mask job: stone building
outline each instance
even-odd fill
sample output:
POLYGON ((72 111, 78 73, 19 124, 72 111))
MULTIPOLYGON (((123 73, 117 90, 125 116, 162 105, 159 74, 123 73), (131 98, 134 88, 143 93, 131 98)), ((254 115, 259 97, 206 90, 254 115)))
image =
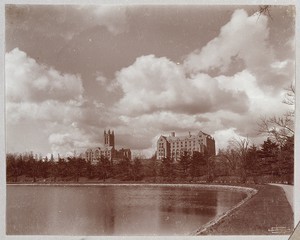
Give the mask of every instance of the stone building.
POLYGON ((185 152, 187 152, 192 155, 195 151, 196 152, 204 153, 210 156, 215 155, 215 140, 209 135, 201 131, 200 130, 197 134, 193 135, 189 132, 189 134, 185 136, 175 136, 175 132, 171 132, 170 136, 167 137, 162 135, 159 138, 157 142, 157 159, 160 160, 164 158, 169 157, 175 160, 175 161, 179 160, 181 155, 185 152))
POLYGON ((93 164, 97 164, 101 157, 102 156, 106 157, 108 160, 113 161, 117 161, 121 160, 125 158, 131 159, 131 150, 122 148, 123 149, 117 150, 115 148, 115 138, 114 131, 112 131, 108 130, 108 132, 104 131, 104 147, 99 147, 87 149, 85 153, 85 157, 86 161, 90 161, 93 164))

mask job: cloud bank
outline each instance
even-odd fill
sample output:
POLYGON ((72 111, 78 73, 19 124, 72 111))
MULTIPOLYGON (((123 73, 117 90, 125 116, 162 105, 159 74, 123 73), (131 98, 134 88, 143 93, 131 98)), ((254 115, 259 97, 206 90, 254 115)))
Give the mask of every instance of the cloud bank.
MULTIPOLYGON (((218 148, 226 147, 228 141, 232 136, 257 138, 256 123, 261 115, 269 116, 284 113, 287 108, 281 101, 283 97, 283 90, 294 80, 294 58, 279 58, 269 39, 270 31, 267 16, 250 16, 243 10, 236 10, 229 21, 220 30, 219 34, 204 46, 184 56, 181 63, 176 62, 167 57, 159 57, 152 54, 139 56, 131 65, 117 70, 113 80, 106 78, 100 68, 95 74, 95 86, 116 99, 109 106, 101 101, 95 96, 86 96, 81 75, 61 72, 30 57, 23 51, 17 48, 7 53, 5 61, 6 93, 7 101, 6 105, 8 136, 8 150, 30 149, 33 145, 31 141, 20 143, 18 139, 21 134, 33 140, 48 143, 44 150, 49 149, 55 153, 70 153, 74 150, 81 152, 86 148, 101 145, 103 130, 110 128, 115 130, 117 147, 128 147, 148 155, 154 153, 156 140, 160 134, 166 134, 174 130, 179 134, 185 134, 189 131, 195 132, 202 130, 215 136, 218 148), (35 125, 40 131, 29 131, 35 125)), ((125 8, 96 7, 94 8, 82 6, 77 8, 80 17, 86 11, 93 20, 85 20, 83 26, 96 23, 105 26, 115 36, 128 28, 125 8), (120 13, 116 18, 116 12, 120 13)), ((74 35, 76 27, 72 26, 65 37, 74 35)), ((73 24, 66 19, 61 19, 65 26, 73 24)))
POLYGON ((258 20, 257 15, 248 16, 245 10, 236 10, 233 14, 230 21, 222 27, 218 36, 207 43, 203 48, 195 50, 183 58, 183 64, 178 64, 165 57, 157 57, 153 55, 141 56, 130 66, 122 69, 116 75, 116 83, 123 92, 123 97, 115 104, 116 112, 125 115, 126 123, 132 123, 136 126, 153 128, 152 137, 156 137, 154 131, 158 129, 162 131, 180 130, 181 123, 185 123, 184 129, 202 129, 216 136, 220 147, 225 147, 229 138, 233 136, 243 137, 248 136, 257 138, 257 121, 262 116, 270 116, 274 114, 283 114, 286 110, 286 106, 280 102, 283 97, 282 90, 293 81, 293 61, 289 59, 279 61, 269 40, 268 18, 262 15, 258 20), (210 120, 205 122, 196 120, 202 117, 210 120), (239 64, 239 69, 235 68, 235 64, 239 64), (194 120, 186 122, 186 118, 194 120), (175 125, 171 119, 176 119, 175 125))
POLYGON ((117 105, 120 112, 125 112, 130 115, 138 115, 146 113, 152 113, 158 111, 168 111, 191 114, 201 113, 217 111, 221 109, 225 109, 235 112, 243 112, 247 111, 247 97, 245 93, 238 91, 232 91, 229 89, 221 89, 217 80, 206 74, 199 74, 191 78, 186 78, 182 66, 178 65, 166 58, 157 58, 152 55, 139 57, 134 64, 118 72, 116 79, 123 91, 124 95, 117 105))

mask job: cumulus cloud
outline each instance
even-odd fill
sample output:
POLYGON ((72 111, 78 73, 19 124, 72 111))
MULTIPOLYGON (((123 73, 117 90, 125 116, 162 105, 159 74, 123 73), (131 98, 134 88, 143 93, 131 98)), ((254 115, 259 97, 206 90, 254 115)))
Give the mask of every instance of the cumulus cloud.
POLYGON ((293 79, 293 61, 289 59, 280 60, 276 59, 275 53, 269 41, 268 20, 266 16, 262 16, 258 19, 256 15, 250 16, 243 10, 236 10, 232 16, 231 20, 221 28, 219 36, 210 41, 206 46, 193 52, 185 57, 182 66, 164 57, 157 58, 153 55, 141 56, 130 66, 122 69, 116 74, 115 85, 122 89, 123 95, 115 107, 116 112, 122 114, 121 119, 128 129, 140 129, 147 128, 147 133, 143 133, 149 140, 147 145, 143 144, 143 147, 151 148, 150 139, 157 139, 157 132, 163 133, 175 130, 183 134, 186 129, 194 130, 201 129, 216 136, 219 148, 226 147, 229 139, 233 136, 239 138, 246 137, 257 138, 257 122, 261 116, 271 116, 275 114, 283 114, 286 110, 286 106, 280 102, 283 97, 282 91, 293 79), (217 74, 213 77, 208 74, 216 70, 217 74), (239 62, 239 71, 233 67, 239 62))
POLYGON ((72 105, 66 102, 64 103, 53 100, 49 100, 38 103, 32 102, 22 102, 18 103, 12 102, 7 102, 7 118, 10 122, 15 123, 19 123, 23 120, 28 119, 32 120, 49 121, 63 123, 68 124, 73 122, 73 119, 77 119, 81 117, 82 113, 81 108, 72 105))
MULTIPOLYGON (((217 148, 225 148, 230 138, 256 137, 256 122, 262 114, 268 116, 285 113, 287 107, 279 101, 283 98, 282 91, 273 91, 285 88, 294 78, 294 61, 290 59, 278 59, 269 41, 268 19, 262 15, 258 20, 256 16, 248 16, 244 10, 236 10, 232 16, 231 20, 221 28, 219 35, 201 49, 196 50, 185 57, 182 65, 167 58, 150 55, 138 57, 133 64, 116 72, 114 81, 107 79, 100 69, 93 77, 99 88, 109 90, 101 100, 95 96, 85 96, 81 76, 59 72, 50 66, 42 65, 17 48, 6 54, 6 91, 7 101, 6 105, 8 128, 13 133, 22 134, 23 126, 39 126, 42 131, 31 135, 29 129, 26 136, 47 141, 52 152, 61 154, 75 150, 80 152, 90 147, 99 146, 103 143, 103 129, 115 129, 117 147, 127 147, 150 156, 154 153, 157 140, 160 134, 168 135, 170 131, 175 131, 179 135, 186 135, 188 131, 195 133, 201 130, 213 135, 216 140, 217 148), (114 100, 105 102, 103 98, 113 96, 114 100), (120 97, 113 106, 113 102, 120 97)), ((127 30, 126 8, 115 6, 79 6, 65 9, 59 7, 59 11, 65 10, 76 17, 69 18, 83 21, 81 27, 86 28, 96 24, 104 26, 113 34, 117 35, 127 30), (119 14, 112 14, 112 10, 118 10, 119 14), (92 13, 86 18, 87 12, 92 13)), ((60 33, 64 32, 66 38, 71 38, 79 29, 67 19, 57 19, 66 31, 59 30, 60 33)), ((10 136, 10 147, 19 144, 17 137, 10 136)))
POLYGON ((216 142, 216 148, 218 152, 218 149, 224 149, 228 146, 228 142, 233 139, 239 140, 241 139, 245 139, 248 137, 242 136, 237 133, 235 128, 227 128, 229 129, 219 130, 214 133, 214 138, 216 142))
MULTIPOLYGON (((263 114, 271 115, 277 113, 281 114, 286 110, 286 106, 281 104, 280 99, 283 99, 283 93, 274 94, 270 92, 264 91, 259 85, 256 76, 251 73, 251 72, 247 70, 242 71, 237 73, 232 76, 227 76, 221 75, 216 77, 216 78, 220 85, 220 88, 229 90, 235 89, 244 92, 247 96, 249 103, 248 114, 251 114, 255 116, 260 113, 265 113, 263 114)), ((290 84, 288 83, 290 82, 286 83, 286 87, 290 84)))
POLYGON ((121 119, 127 126, 134 126, 135 129, 143 129, 149 131, 153 131, 153 133, 157 134, 157 129, 163 132, 168 132, 176 130, 177 131, 186 131, 187 128, 191 130, 203 127, 202 126, 202 122, 198 120, 197 115, 189 115, 180 113, 168 112, 156 112, 152 114, 146 114, 134 117, 130 116, 122 116, 121 119))
POLYGON ((85 101, 83 97, 84 90, 80 76, 70 74, 62 73, 50 67, 38 63, 24 52, 16 48, 6 54, 5 70, 6 90, 6 107, 7 119, 11 123, 16 124, 29 119, 33 121, 35 120, 45 122, 56 122, 68 124, 82 116, 82 111, 81 107, 85 101))
MULTIPOLYGON (((79 125, 83 125, 89 108, 83 96, 84 90, 80 76, 70 74, 62 73, 50 67, 40 64, 34 59, 30 58, 26 53, 17 48, 6 54, 5 74, 6 86, 6 112, 8 129, 16 128, 20 130, 24 126, 30 124, 30 126, 36 125, 43 130, 38 133, 39 137, 31 133, 31 137, 36 139, 44 138, 49 140, 48 143, 54 152, 66 150, 79 148, 93 142, 94 136, 85 129, 79 129, 79 125)), ((15 140, 14 145, 25 145, 15 140)), ((96 116, 91 114, 91 119, 96 119, 96 116)), ((9 139, 15 139, 11 135, 9 139)), ((36 145, 32 147, 36 150, 36 145)), ((19 134, 23 134, 22 130, 19 134)))
POLYGON ((210 41, 207 45, 200 50, 196 50, 187 57, 184 63, 187 70, 192 72, 207 71, 211 69, 217 68, 224 72, 227 70, 232 61, 232 58, 237 57, 245 61, 245 62, 248 67, 254 67, 258 66, 262 63, 264 64, 269 62, 273 57, 273 53, 271 47, 270 49, 266 43, 269 33, 267 25, 267 17, 263 15, 258 19, 256 15, 248 17, 246 10, 236 10, 232 16, 231 20, 221 28, 219 36, 210 41))
POLYGON ((99 146, 99 144, 91 135, 86 133, 83 129, 78 128, 74 124, 70 126, 66 126, 61 132, 55 132, 50 134, 48 138, 49 144, 50 142, 52 152, 55 153, 63 153, 63 155, 73 153, 75 149, 76 153, 80 153, 87 149, 87 148, 99 146))
POLYGON ((247 96, 241 91, 222 90, 219 85, 218 81, 206 74, 198 74, 190 78, 186 78, 184 70, 181 66, 164 57, 158 58, 153 55, 138 57, 133 65, 123 69, 116 74, 116 81, 123 91, 124 95, 115 107, 121 112, 125 112, 130 115, 136 115, 146 113, 151 113, 157 111, 172 111, 192 114, 204 112, 216 111, 220 109, 227 109, 236 112, 243 112, 247 110, 247 96))
POLYGON ((58 101, 66 101, 71 99, 75 100, 79 100, 82 98, 83 90, 82 82, 80 76, 69 74, 64 74, 50 67, 39 64, 25 53, 17 48, 6 54, 5 64, 6 94, 8 101, 13 102, 20 102, 24 101, 37 102, 54 99, 58 101))
POLYGON ((256 14, 249 16, 245 10, 236 10, 232 16, 231 20, 221 28, 219 35, 208 43, 201 49, 196 50, 187 56, 184 62, 184 67, 186 71, 192 74, 200 72, 208 72, 213 70, 217 70, 221 73, 228 73, 228 69, 238 61, 242 61, 246 69, 256 76, 259 85, 265 87, 265 90, 275 91, 281 89, 286 81, 291 81, 291 75, 287 78, 283 76, 273 69, 278 61, 274 50, 270 43, 269 38, 268 18, 264 15, 262 15, 258 18, 256 14))

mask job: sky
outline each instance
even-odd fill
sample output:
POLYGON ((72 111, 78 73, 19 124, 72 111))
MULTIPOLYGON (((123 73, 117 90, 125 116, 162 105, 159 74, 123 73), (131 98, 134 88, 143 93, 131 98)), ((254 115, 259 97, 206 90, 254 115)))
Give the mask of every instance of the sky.
POLYGON ((248 137, 253 143, 260 144, 266 136, 259 136, 257 123, 261 117, 279 116, 288 111, 290 106, 282 103, 286 90, 295 79, 295 10, 293 6, 270 6, 270 15, 257 14, 258 6, 151 5, 7 5, 5 12, 5 49, 6 117, 6 152, 20 152, 31 151, 45 155, 50 153, 64 155, 84 152, 87 148, 103 146, 103 130, 114 129, 116 148, 130 148, 134 154, 141 154, 148 157, 154 154, 157 140, 160 135, 169 135, 172 130, 178 135, 195 134, 201 130, 213 136, 216 142, 216 148, 226 148, 230 139, 248 137))

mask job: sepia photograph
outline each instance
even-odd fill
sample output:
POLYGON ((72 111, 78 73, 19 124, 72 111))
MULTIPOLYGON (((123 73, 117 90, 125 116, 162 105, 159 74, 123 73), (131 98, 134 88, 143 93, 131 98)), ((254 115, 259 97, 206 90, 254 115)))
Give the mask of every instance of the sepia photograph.
POLYGON ((294 220, 294 157, 296 102, 296 5, 291 5, 124 4, 15 4, 4 4, 5 146, 5 236, 128 236, 196 236, 200 238, 210 236, 280 236, 287 240, 297 224, 294 220))

